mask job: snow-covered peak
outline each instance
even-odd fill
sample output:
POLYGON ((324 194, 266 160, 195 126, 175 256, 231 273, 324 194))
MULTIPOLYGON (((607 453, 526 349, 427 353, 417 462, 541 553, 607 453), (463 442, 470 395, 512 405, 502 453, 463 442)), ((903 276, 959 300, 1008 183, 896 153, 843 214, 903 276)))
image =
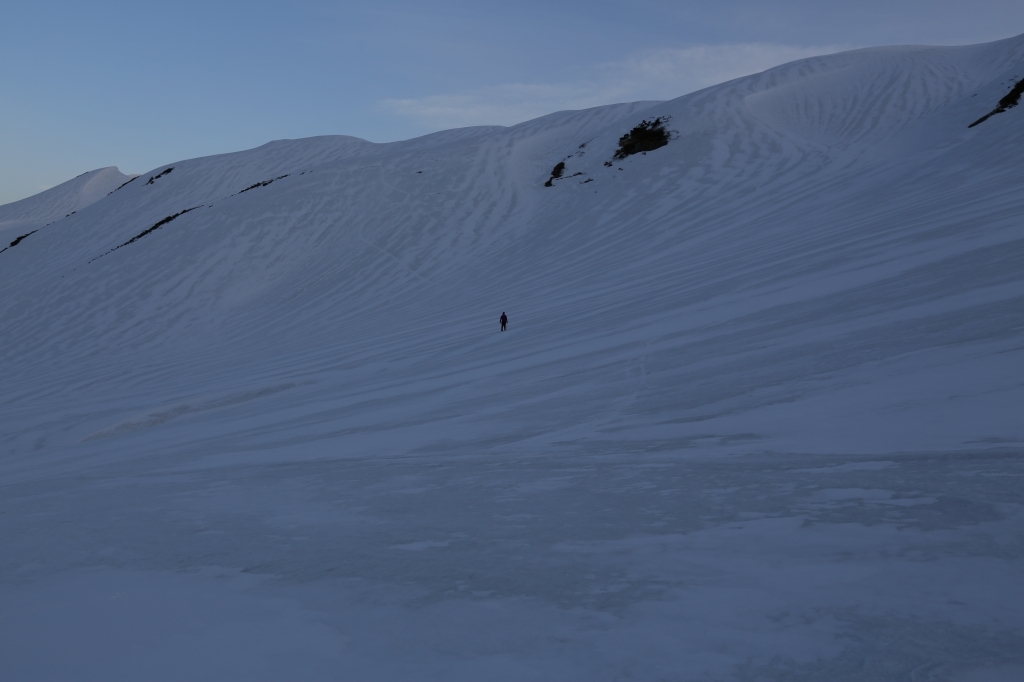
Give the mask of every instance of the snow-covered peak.
POLYGON ((0 206, 0 232, 27 230, 47 224, 73 213, 101 199, 133 177, 122 173, 114 166, 91 171, 28 198, 0 206))

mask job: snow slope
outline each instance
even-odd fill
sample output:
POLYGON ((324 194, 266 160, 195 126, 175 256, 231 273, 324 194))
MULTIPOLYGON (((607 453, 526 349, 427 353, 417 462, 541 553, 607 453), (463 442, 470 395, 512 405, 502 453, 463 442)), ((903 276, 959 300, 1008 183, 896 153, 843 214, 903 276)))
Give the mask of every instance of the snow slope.
POLYGON ((250 151, 166 164, 1 253, 0 524, 0 677, 91 679, 879 679, 1006 680, 1024 677, 1024 528, 1022 510, 1024 367, 1024 106, 967 129, 1024 76, 1024 36, 982 46, 869 49, 803 60, 672 100, 557 113, 512 127, 468 128, 385 145, 339 136, 275 142, 250 151), (642 120, 661 116, 675 133, 668 147, 608 164, 620 136, 642 120), (565 160, 564 176, 545 189, 553 165, 565 160), (497 332, 501 310, 509 313, 509 332, 497 332))
POLYGON ((107 167, 82 174, 71 180, 38 194, 16 202, 0 206, 0 232, 22 232, 37 228, 69 215, 103 198, 133 177, 123 174, 115 167, 107 167))

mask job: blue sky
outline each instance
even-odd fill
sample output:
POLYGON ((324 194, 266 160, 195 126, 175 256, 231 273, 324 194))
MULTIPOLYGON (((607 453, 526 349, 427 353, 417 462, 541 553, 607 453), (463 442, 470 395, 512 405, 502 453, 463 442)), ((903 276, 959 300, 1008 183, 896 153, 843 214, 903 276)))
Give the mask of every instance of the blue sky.
POLYGON ((61 2, 6 2, 0 12, 0 204, 17 200, 95 168, 116 164, 123 172, 140 173, 175 160, 249 148, 274 139, 343 133, 381 142, 407 138, 440 129, 475 124, 509 124, 554 111, 638 99, 666 99, 800 57, 858 47, 889 44, 965 44, 989 41, 1024 33, 1024 3, 1019 0, 814 2, 806 0, 629 1, 415 2, 380 0, 374 3, 303 1, 61 2))

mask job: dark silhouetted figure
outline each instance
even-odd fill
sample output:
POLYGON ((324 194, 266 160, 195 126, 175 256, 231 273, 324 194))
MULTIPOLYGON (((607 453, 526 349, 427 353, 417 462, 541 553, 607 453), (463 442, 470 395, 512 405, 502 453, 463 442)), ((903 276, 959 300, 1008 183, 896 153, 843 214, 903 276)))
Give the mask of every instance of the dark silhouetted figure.
POLYGON ((503 312, 500 317, 501 331, 505 331, 508 321, 507 315, 503 312))

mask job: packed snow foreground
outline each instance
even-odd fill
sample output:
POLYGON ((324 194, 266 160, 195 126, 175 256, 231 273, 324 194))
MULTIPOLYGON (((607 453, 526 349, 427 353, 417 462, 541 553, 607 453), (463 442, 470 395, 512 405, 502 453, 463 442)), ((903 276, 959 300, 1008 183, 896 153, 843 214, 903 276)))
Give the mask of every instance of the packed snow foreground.
POLYGON ((0 208, 0 360, 0 678, 7 680, 1024 680, 1024 106, 1006 108, 970 129, 1024 78, 1024 37, 971 47, 869 49, 803 60, 663 103, 645 102, 558 113, 512 127, 467 128, 384 145, 341 136, 274 142, 250 151, 165 164, 132 180, 112 168, 68 186, 0 208), (658 119, 671 135, 663 147, 616 159, 618 141, 642 122, 658 119))

